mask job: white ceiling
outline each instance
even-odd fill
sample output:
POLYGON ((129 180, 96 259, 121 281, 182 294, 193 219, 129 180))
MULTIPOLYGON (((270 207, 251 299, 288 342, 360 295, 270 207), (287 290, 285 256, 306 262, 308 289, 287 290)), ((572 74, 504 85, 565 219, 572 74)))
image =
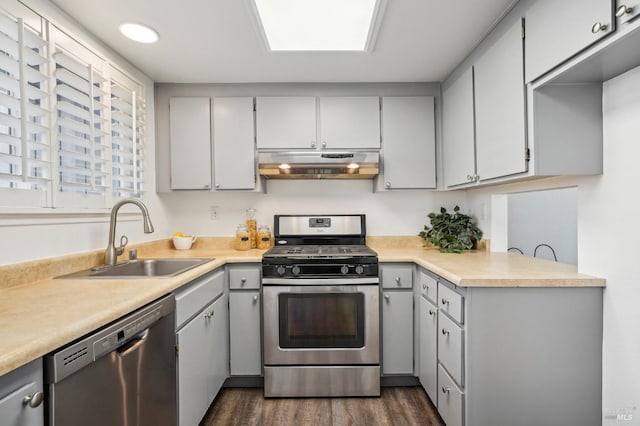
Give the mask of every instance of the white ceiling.
POLYGON ((51 0, 58 6, 156 82, 206 83, 265 82, 425 82, 442 81, 482 38, 500 16, 513 4, 515 0, 459 0, 455 2, 444 0, 388 0, 376 43, 371 53, 331 52, 296 53, 292 52, 268 52, 254 25, 247 0, 120 0, 98 1, 76 0, 51 0), (130 41, 119 33, 118 26, 122 21, 134 21, 147 24, 159 32, 160 40, 156 44, 146 45, 130 41))

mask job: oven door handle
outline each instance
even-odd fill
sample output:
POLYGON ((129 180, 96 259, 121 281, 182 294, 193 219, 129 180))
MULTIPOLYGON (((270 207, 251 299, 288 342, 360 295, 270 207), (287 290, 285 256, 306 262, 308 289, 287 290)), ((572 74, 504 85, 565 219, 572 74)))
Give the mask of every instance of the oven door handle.
POLYGON ((365 277, 361 278, 262 278, 262 285, 284 285, 288 286, 309 285, 320 286, 343 285, 379 285, 379 277, 365 277))

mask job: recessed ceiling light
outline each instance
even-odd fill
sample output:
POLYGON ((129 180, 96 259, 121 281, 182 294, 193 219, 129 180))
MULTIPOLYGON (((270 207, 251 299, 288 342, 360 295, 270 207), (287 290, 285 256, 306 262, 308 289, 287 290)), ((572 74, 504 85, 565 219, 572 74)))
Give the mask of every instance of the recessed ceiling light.
POLYGON ((372 49, 383 12, 387 0, 248 0, 257 18, 260 31, 264 36, 268 47, 271 51, 368 51, 372 49))
POLYGON ((119 27, 120 32, 126 37, 132 40, 142 43, 154 43, 158 41, 159 37, 157 32, 151 28, 145 25, 137 23, 129 22, 123 22, 119 27))

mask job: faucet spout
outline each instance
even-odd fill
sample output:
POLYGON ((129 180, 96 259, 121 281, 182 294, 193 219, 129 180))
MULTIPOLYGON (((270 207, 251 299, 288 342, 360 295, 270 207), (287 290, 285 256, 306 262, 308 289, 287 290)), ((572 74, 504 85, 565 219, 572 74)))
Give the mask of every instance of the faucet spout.
POLYGON ((142 212, 143 218, 144 233, 150 233, 154 232, 154 228, 149 216, 148 210, 146 206, 142 201, 135 199, 125 199, 116 203, 111 210, 110 220, 109 237, 108 245, 105 251, 104 261, 105 265, 115 265, 117 262, 117 256, 124 252, 124 244, 120 247, 115 247, 115 240, 117 216, 118 211, 124 204, 133 204, 139 207, 142 212))

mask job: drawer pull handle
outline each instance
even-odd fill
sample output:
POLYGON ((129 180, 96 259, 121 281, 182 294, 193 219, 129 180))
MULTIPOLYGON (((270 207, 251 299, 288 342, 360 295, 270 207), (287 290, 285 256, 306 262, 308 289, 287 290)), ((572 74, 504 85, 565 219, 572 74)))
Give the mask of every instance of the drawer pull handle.
POLYGON ((387 301, 390 300, 390 296, 389 294, 385 294, 384 297, 387 301))
POLYGON ((258 296, 256 295, 254 296, 253 297, 253 302, 254 304, 257 303, 258 299, 258 296))
POLYGON ((214 315, 214 310, 212 310, 210 311, 206 313, 205 312, 204 318, 207 319, 211 319, 214 315))
POLYGON ((435 315, 435 311, 431 309, 430 308, 428 312, 431 316, 435 315))
POLYGON ((401 281, 400 277, 395 277, 395 281, 399 286, 401 282, 401 281))
POLYGON ((449 305, 450 303, 450 301, 444 298, 442 298, 441 301, 442 304, 445 305, 449 305))
POLYGON ((592 26, 591 31, 593 34, 597 34, 597 33, 606 31, 608 27, 606 24, 603 24, 599 22, 597 22, 592 26))
POLYGON ((450 335, 450 331, 443 328, 441 332, 442 332, 442 334, 447 336, 450 335))
POLYGON ((245 284, 247 280, 246 277, 242 277, 241 280, 240 279, 242 285, 243 285, 245 284))
POLYGON ((619 6, 615 13, 616 17, 621 17, 625 15, 626 14, 630 14, 633 12, 633 8, 631 7, 629 7, 623 4, 624 5, 619 6))
POLYGON ((35 394, 25 396, 23 399, 23 405, 27 405, 32 408, 35 408, 42 404, 42 403, 44 399, 44 394, 42 391, 38 391, 34 393, 35 394))
POLYGON ((441 389, 444 394, 446 394, 450 393, 450 390, 452 389, 445 387, 443 385, 441 389))

